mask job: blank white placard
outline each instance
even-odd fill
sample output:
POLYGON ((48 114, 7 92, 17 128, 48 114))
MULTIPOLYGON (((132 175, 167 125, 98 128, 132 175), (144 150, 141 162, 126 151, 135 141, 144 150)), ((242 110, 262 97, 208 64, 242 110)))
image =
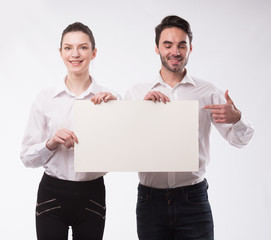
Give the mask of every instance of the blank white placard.
POLYGON ((166 104, 149 101, 112 101, 95 106, 90 100, 77 100, 74 104, 74 131, 78 138, 79 143, 75 145, 74 153, 75 157, 75 172, 108 172, 112 171, 121 172, 125 171, 130 172, 159 172, 182 171, 197 171, 199 166, 198 157, 198 101, 172 101, 166 104))

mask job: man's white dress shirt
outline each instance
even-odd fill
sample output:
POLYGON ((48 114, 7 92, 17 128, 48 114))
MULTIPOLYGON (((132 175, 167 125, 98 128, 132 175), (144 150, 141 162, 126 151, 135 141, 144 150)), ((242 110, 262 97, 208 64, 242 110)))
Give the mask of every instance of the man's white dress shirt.
MULTIPOLYGON (((55 87, 50 88, 41 92, 37 97, 33 103, 24 137, 23 136, 21 158, 26 167, 30 167, 34 168, 42 166, 45 168, 45 173, 51 176, 61 179, 75 181, 86 181, 95 179, 106 174, 105 172, 96 172, 76 173, 74 170, 74 149, 72 148, 68 149, 61 144, 56 151, 47 150, 46 143, 59 129, 65 128, 73 131, 72 115, 73 117, 73 102, 77 99, 87 100, 99 92, 111 92, 111 91, 99 85, 91 78, 92 82, 88 89, 79 96, 75 96, 67 87, 64 80, 55 87)), ((114 95, 119 98, 115 93, 114 95)))
MULTIPOLYGON (((173 88, 165 83, 160 75, 152 83, 140 84, 136 85, 127 91, 125 98, 127 100, 143 100, 146 95, 150 91, 159 91, 164 94, 172 100, 197 100, 199 104, 199 171, 195 172, 162 172, 158 173, 146 172, 140 172, 139 177, 140 183, 146 186, 157 188, 173 188, 182 186, 191 185, 201 182, 204 178, 207 166, 210 158, 209 155, 210 135, 211 123, 215 126, 222 136, 232 145, 237 147, 241 147, 248 144, 253 135, 254 130, 250 123, 245 118, 242 113, 241 120, 234 124, 220 124, 213 121, 210 111, 202 108, 206 105, 215 104, 226 104, 224 93, 212 84, 186 74, 182 81, 173 88)), ((180 155, 180 160, 183 158, 180 155)))

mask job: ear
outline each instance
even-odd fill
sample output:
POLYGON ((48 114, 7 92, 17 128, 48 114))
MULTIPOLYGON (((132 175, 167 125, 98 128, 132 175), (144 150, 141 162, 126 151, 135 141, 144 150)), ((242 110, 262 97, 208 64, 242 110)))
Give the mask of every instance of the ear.
POLYGON ((191 43, 190 46, 190 52, 192 52, 193 47, 191 43))
POLYGON ((59 52, 62 59, 62 50, 63 49, 59 48, 59 52))
POLYGON ((97 52, 97 48, 96 47, 93 51, 93 53, 91 59, 93 60, 96 56, 97 52))
POLYGON ((156 44, 155 47, 155 51, 159 56, 160 54, 159 50, 156 44))

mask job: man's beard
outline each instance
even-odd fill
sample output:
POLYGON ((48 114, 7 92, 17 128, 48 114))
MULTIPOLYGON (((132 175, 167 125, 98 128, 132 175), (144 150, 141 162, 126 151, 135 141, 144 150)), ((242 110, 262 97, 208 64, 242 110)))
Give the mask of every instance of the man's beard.
MULTIPOLYGON (((189 58, 189 56, 186 58, 182 65, 178 66, 174 67, 176 66, 171 67, 168 63, 166 57, 162 57, 160 53, 160 58, 163 65, 166 69, 172 72, 178 73, 176 72, 182 72, 186 65, 187 65, 189 58)), ((180 60, 184 60, 183 59, 181 56, 178 56, 174 58, 179 58, 180 60)))

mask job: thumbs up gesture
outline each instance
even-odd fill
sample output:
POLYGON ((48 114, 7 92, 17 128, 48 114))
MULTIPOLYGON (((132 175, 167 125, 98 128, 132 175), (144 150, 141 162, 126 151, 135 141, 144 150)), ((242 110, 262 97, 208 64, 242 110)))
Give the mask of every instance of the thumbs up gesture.
POLYGON ((227 91, 226 89, 225 96, 227 102, 226 104, 208 105, 204 106, 204 109, 210 109, 214 120, 217 123, 233 123, 233 124, 239 121, 241 117, 241 113, 236 107, 233 102, 228 93, 228 89, 227 91))

